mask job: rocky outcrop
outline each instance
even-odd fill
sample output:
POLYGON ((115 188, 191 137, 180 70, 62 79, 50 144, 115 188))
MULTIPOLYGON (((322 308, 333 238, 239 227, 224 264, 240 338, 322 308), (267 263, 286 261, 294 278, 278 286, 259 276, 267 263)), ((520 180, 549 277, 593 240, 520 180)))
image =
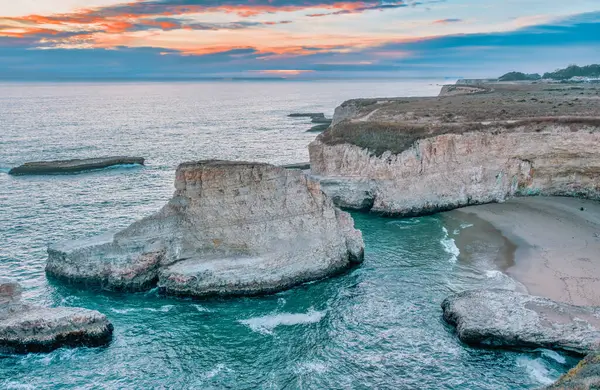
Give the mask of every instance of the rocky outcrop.
POLYGON ((547 387, 546 390, 581 390, 600 389, 600 353, 596 352, 588 355, 575 367, 556 381, 555 383, 547 387))
POLYGON ((46 270, 48 274, 70 281, 87 283, 117 290, 143 290, 155 285, 168 294, 193 296, 257 294, 277 291, 305 282, 331 275, 361 261, 363 257, 363 243, 360 231, 354 230, 351 215, 334 207, 331 201, 321 190, 318 182, 310 179, 299 170, 291 170, 266 164, 222 161, 201 161, 181 164, 177 169, 174 196, 158 213, 139 221, 122 231, 90 239, 73 241, 50 246, 46 270))
POLYGON ((27 305, 20 301, 21 289, 17 283, 0 277, 0 352, 9 353, 45 352, 61 347, 100 346, 108 343, 112 339, 113 326, 104 315, 96 311, 79 308, 69 308, 65 307, 49 308, 27 305))
POLYGON ((138 165, 144 165, 145 159, 141 157, 130 157, 119 156, 115 157, 107 157, 83 159, 63 160, 39 162, 28 162, 20 166, 13 168, 8 173, 12 175, 38 175, 49 174, 72 173, 105 168, 117 165, 127 165, 131 164, 138 165))
POLYGON ((536 194, 600 198, 600 152, 596 146, 600 143, 600 99, 576 98, 565 89, 555 93, 537 89, 538 85, 495 85, 486 87, 489 92, 433 98, 370 99, 346 102, 336 110, 333 126, 309 145, 311 173, 315 179, 320 180, 324 191, 340 206, 402 216, 422 215, 468 205, 502 201, 511 196, 536 194))
POLYGON ((455 326, 459 340, 471 345, 493 347, 532 348, 551 348, 581 354, 593 352, 600 347, 600 308, 575 306, 508 290, 471 290, 450 296, 442 302, 443 317, 448 323, 455 326))

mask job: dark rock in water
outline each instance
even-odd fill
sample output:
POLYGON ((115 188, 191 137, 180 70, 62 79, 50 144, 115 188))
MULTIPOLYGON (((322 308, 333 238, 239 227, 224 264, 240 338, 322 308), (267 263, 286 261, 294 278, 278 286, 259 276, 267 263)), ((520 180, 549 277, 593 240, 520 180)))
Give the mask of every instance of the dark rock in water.
POLYGON ((113 326, 104 315, 96 311, 79 308, 69 308, 65 307, 49 308, 28 305, 20 302, 20 287, 17 283, 0 277, 0 352, 8 353, 46 352, 63 347, 75 347, 84 346, 89 347, 106 345, 112 339, 113 326))
POLYGON ((310 163, 308 162, 304 162, 306 163, 299 163, 282 165, 281 167, 287 169, 310 170, 310 163))
POLYGON ((64 160, 35 162, 28 162, 18 167, 13 168, 8 172, 12 175, 37 175, 48 174, 71 173, 104 168, 117 165, 133 164, 144 165, 145 159, 141 157, 131 157, 118 156, 114 157, 107 157, 83 159, 64 160))
POLYGON ((600 307, 584 307, 555 302, 549 299, 527 295, 508 290, 471 290, 450 296, 442 302, 443 318, 450 324, 456 326, 457 334, 460 340, 468 344, 488 347, 541 348, 557 349, 580 354, 585 354, 597 350, 600 345, 600 307))
POLYGON ((592 353, 587 356, 575 367, 556 381, 555 383, 547 387, 546 390, 556 390, 560 389, 569 390, 577 390, 600 389, 600 353, 592 353))
POLYGON ((324 124, 331 125, 333 120, 331 119, 326 118, 322 118, 318 117, 320 118, 312 118, 311 122, 317 124, 324 124))
POLYGON ((159 212, 137 222, 121 232, 50 246, 46 272, 67 281, 93 284, 114 290, 142 290, 157 285, 166 294, 191 296, 256 294, 275 292, 298 284, 332 275, 362 261, 364 247, 361 232, 355 229, 351 215, 335 208, 330 200, 321 190, 318 182, 311 180, 300 171, 259 163, 220 161, 200 161, 181 164, 177 169, 174 196, 159 212))
POLYGON ((311 127, 308 131, 307 129, 307 132, 321 132, 326 130, 329 128, 329 124, 322 124, 311 127))
POLYGON ((302 117, 306 117, 314 119, 317 118, 325 118, 325 117, 324 113, 291 113, 293 114, 289 114, 288 117, 296 117, 294 118, 302 117))

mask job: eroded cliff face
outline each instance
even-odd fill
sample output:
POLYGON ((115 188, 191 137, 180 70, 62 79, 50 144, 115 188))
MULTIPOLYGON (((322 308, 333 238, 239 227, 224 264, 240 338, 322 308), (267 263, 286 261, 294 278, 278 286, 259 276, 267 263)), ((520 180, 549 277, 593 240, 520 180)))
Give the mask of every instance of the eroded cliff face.
POLYGON ((176 171, 175 194, 166 206, 156 214, 146 218, 115 234, 110 233, 95 239, 63 243, 49 247, 48 273, 71 281, 98 284, 109 289, 142 290, 157 284, 164 291, 171 294, 199 296, 212 294, 223 295, 252 294, 276 291, 304 282, 328 276, 363 260, 362 234, 355 229, 350 215, 335 208, 318 183, 297 170, 289 170, 265 164, 218 161, 182 163, 176 171))
POLYGON ((526 126, 509 131, 498 125, 485 130, 460 134, 446 134, 417 141, 410 149, 398 154, 387 152, 378 157, 367 149, 351 144, 328 145, 318 139, 309 146, 312 173, 320 179, 323 190, 331 196, 339 206, 354 208, 365 208, 378 212, 406 215, 415 215, 479 203, 498 202, 515 195, 580 195, 592 198, 600 198, 600 128, 581 124, 574 132, 572 126, 548 124, 539 131, 529 131, 526 126))
POLYGON ((600 197, 600 101, 594 88, 585 89, 582 97, 575 97, 569 86, 551 93, 545 86, 496 85, 482 88, 482 92, 433 98, 408 98, 352 100, 337 108, 333 127, 319 136, 309 147, 311 174, 338 206, 406 216, 425 214, 475 204, 502 201, 511 196, 535 194, 600 197))

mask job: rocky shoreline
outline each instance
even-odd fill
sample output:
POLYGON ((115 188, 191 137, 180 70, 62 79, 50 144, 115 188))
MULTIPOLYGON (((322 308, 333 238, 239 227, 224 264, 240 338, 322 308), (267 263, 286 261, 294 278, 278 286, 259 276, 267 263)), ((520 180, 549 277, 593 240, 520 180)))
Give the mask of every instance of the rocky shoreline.
POLYGON ((76 173, 92 170, 105 168, 118 165, 144 165, 145 159, 141 157, 135 157, 117 156, 115 157, 107 157, 80 159, 50 161, 28 162, 20 166, 11 169, 8 174, 15 175, 38 175, 53 174, 76 173))

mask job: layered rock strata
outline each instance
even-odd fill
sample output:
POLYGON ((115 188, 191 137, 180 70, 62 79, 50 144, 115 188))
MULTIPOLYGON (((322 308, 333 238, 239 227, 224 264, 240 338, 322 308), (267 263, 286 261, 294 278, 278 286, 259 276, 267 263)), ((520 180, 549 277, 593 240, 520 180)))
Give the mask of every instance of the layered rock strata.
POLYGON ((557 349, 579 354, 586 354, 597 350, 600 346, 600 307, 575 306, 508 290, 472 290, 452 295, 442 302, 443 317, 447 322, 455 327, 459 339, 467 344, 479 346, 518 348, 542 348, 557 349))
POLYGON ((338 206, 404 216, 420 215, 468 205, 502 201, 511 196, 538 194, 600 198, 600 109, 599 92, 592 88, 572 90, 567 86, 553 88, 534 85, 489 85, 469 88, 478 90, 457 95, 427 98, 367 99, 346 102, 336 109, 333 125, 309 145, 311 173, 338 206))
POLYGON ((310 179, 299 170, 291 170, 266 164, 222 161, 202 161, 181 164, 177 169, 174 196, 158 213, 134 223, 125 230, 90 239, 78 240, 50 246, 46 272, 69 281, 99 285, 106 289, 139 291, 156 285, 167 294, 192 296, 257 294, 277 291, 305 282, 325 277, 345 269, 363 260, 363 244, 361 232, 355 229, 350 215, 334 207, 331 201, 321 190, 318 182, 310 179))
POLYGON ((9 353, 46 352, 62 347, 100 346, 108 343, 112 339, 113 326, 104 315, 96 311, 79 308, 69 308, 65 307, 49 308, 27 305, 20 301, 21 289, 17 283, 0 277, 0 352, 9 353))
POLYGON ((83 159, 64 160, 52 161, 28 162, 10 170, 8 174, 15 175, 38 175, 49 174, 72 173, 105 168, 117 165, 144 165, 145 159, 141 157, 130 157, 119 156, 115 157, 107 157, 83 159))

